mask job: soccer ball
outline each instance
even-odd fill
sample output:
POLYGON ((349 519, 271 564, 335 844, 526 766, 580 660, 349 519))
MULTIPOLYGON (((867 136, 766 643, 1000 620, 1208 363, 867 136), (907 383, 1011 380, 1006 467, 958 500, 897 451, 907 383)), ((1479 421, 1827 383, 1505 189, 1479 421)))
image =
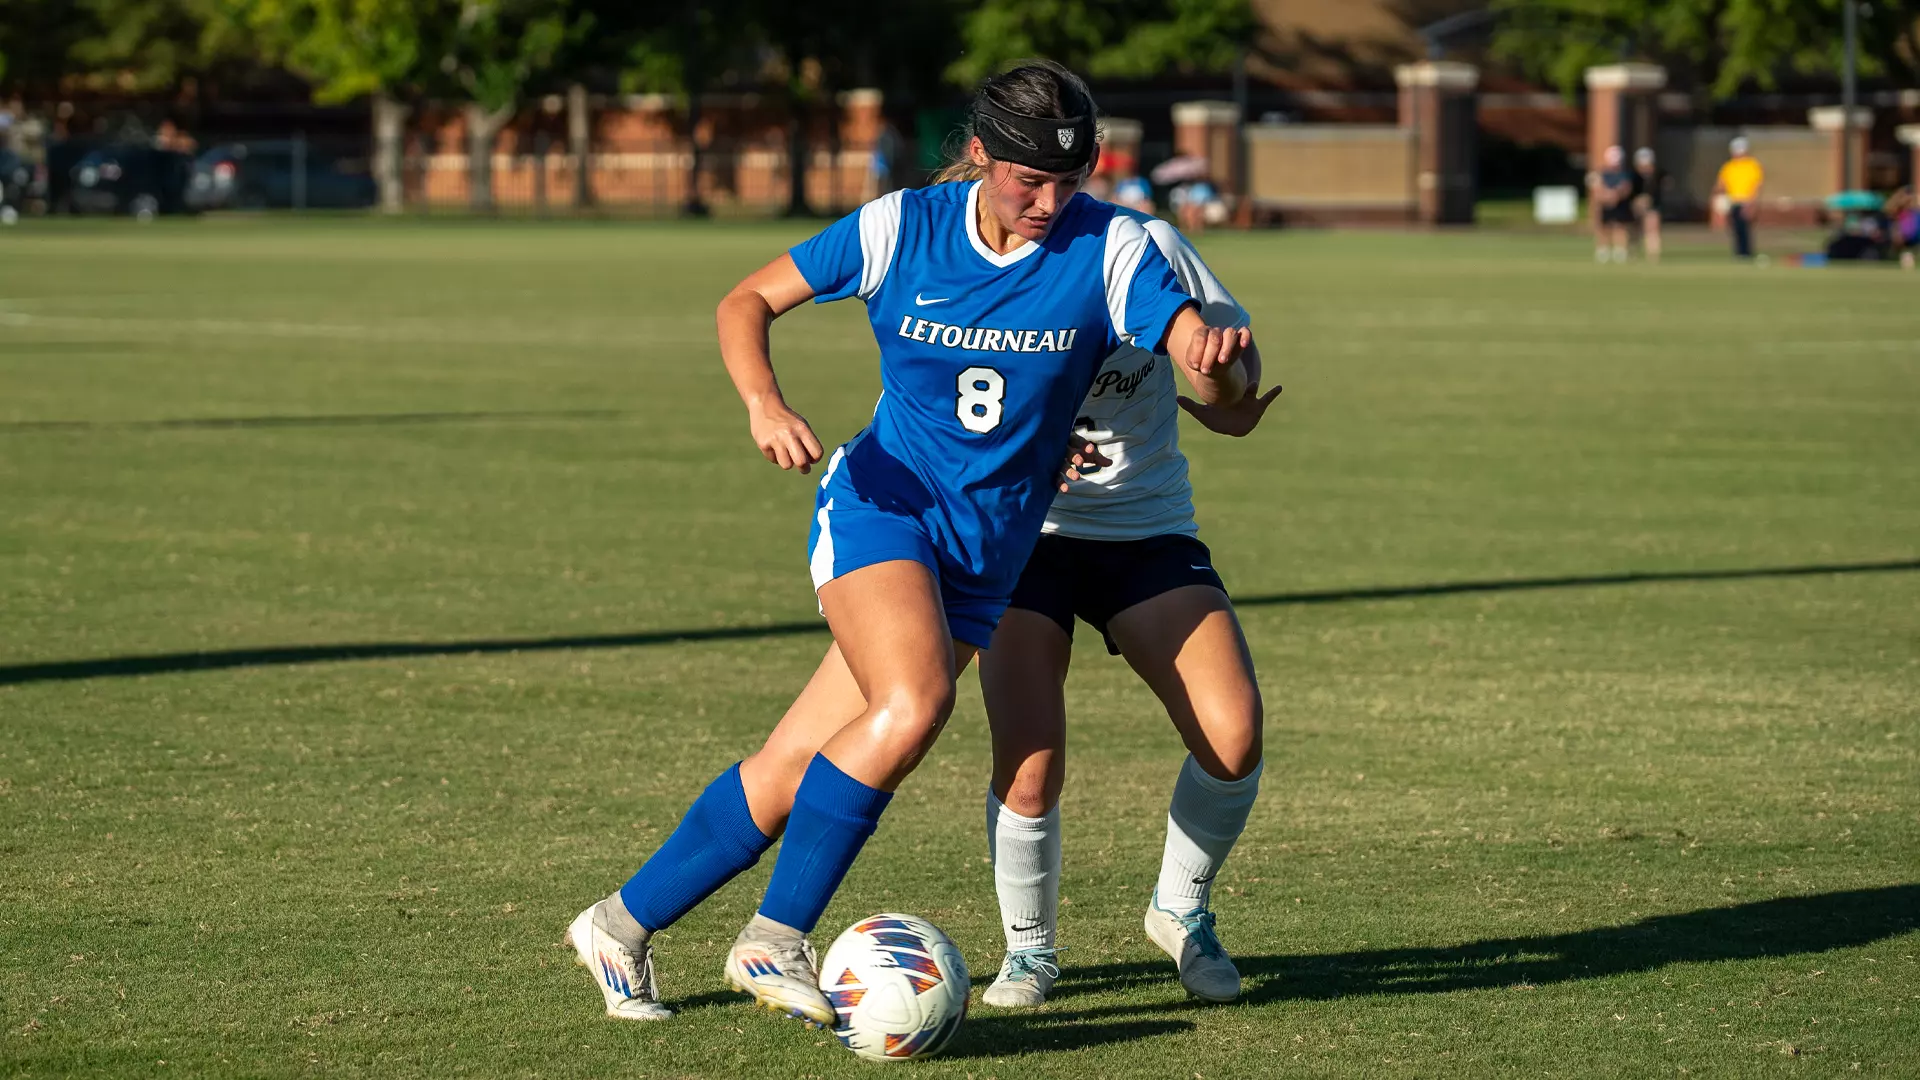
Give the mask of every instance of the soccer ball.
POLYGON ((964 958, 949 936, 929 922, 913 915, 882 913, 857 922, 836 939, 820 963, 821 988, 838 1014, 834 1034, 856 1055, 875 1061, 901 1060, 939 1053, 959 1030, 967 1010, 970 981, 964 958))

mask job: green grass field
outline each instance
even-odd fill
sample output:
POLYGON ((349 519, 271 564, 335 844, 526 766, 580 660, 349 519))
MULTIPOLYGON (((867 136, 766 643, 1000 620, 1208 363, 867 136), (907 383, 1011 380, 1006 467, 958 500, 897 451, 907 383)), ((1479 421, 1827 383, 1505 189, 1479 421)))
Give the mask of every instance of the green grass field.
MULTIPOLYGON (((610 1022, 559 938, 571 915, 629 875, 709 777, 753 747, 826 647, 803 565, 811 482, 760 461, 711 344, 711 306, 731 281, 803 234, 798 226, 205 221, 156 225, 30 223, 0 238, 0 1075, 808 1077, 868 1074, 829 1038, 748 1008, 721 983, 722 950, 755 903, 772 858, 661 938, 661 981, 683 1015, 664 1026, 610 1022)), ((977 1009, 948 1056, 907 1068, 927 1077, 1915 1075, 1920 1028, 1920 280, 1900 273, 1735 266, 1700 238, 1659 266, 1594 267, 1583 240, 1561 235, 1271 234, 1206 237, 1203 251, 1250 309, 1286 396, 1249 442, 1189 431, 1203 532, 1238 598, 1270 705, 1264 796, 1216 894, 1223 936, 1248 978, 1244 1003, 1197 1008, 1139 929, 1181 750, 1149 693, 1084 635, 1072 682, 1061 988, 1040 1013, 977 1009)), ((988 974, 1001 948, 981 823, 988 745, 971 674, 949 733, 905 788, 821 928, 892 908, 934 918, 988 974)), ((849 437, 870 413, 878 375, 859 306, 803 309, 775 330, 784 386, 826 439, 849 437)))

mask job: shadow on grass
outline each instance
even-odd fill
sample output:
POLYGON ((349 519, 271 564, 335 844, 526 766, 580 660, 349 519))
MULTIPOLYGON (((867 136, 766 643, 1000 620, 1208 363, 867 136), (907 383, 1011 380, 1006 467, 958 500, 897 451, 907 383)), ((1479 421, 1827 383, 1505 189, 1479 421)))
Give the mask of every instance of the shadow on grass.
MULTIPOLYGON (((1491 939, 1449 947, 1373 950, 1315 955, 1249 955, 1235 958, 1247 984, 1240 1002, 1254 1005, 1287 1000, 1331 1000, 1351 996, 1423 994, 1504 987, 1525 988, 1651 971, 1672 965, 1810 955, 1876 943, 1920 929, 1920 883, 1784 898, 1648 918, 1634 923, 1554 935, 1491 939)), ((984 1059, 1086 1048, 1190 1032, 1197 1025, 1179 1014, 1212 1007, 1181 997, 1166 961, 1065 967, 1046 1008, 1028 1013, 975 1009, 945 1058, 984 1059), (1164 988, 1164 1000, 1073 1008, 1074 999, 1146 987, 1164 988)), ((738 993, 706 993, 668 1002, 679 1011, 746 1004, 738 993)))
POLYGON ((1920 559, 1882 562, 1709 570, 1628 572, 1613 574, 1521 578, 1256 595, 1234 595, 1235 607, 1275 605, 1292 606, 1374 600, 1661 583, 1689 583, 1872 573, 1909 572, 1920 570, 1920 559))
MULTIPOLYGON (((1071 1050, 1189 1031, 1195 1026, 1190 1020, 1150 1019, 1089 1023, 1081 1014, 974 1012, 969 1016, 954 1044, 940 1054, 941 1058, 996 1058, 1028 1053, 1071 1050)), ((678 1013, 685 1014, 712 1008, 753 1008, 742 994, 732 991, 703 993, 665 1001, 678 1013)), ((762 1022, 790 1024, 798 1031, 798 1023, 759 1013, 762 1022)), ((1144 1011, 1165 1012, 1190 1007, 1184 1004, 1160 1005, 1144 1011)))
MULTIPOLYGON (((999 1013, 988 1015, 970 1014, 952 1046, 941 1053, 941 1059, 1000 1058, 1023 1054, 1067 1051, 1188 1032, 1196 1026, 1191 1021, 1160 1019, 1123 1020, 1104 1022, 1076 1019, 1077 1014, 1041 1013, 999 1013)), ((1164 1005, 1151 1011, 1169 1011, 1164 1005)))
POLYGON ((633 415, 626 411, 606 409, 579 409, 575 410, 542 410, 243 416, 108 421, 62 420, 0 422, 0 434, 26 434, 75 431, 144 431, 401 426, 530 421, 564 421, 618 419, 633 415))
MULTIPOLYGON (((0 665, 0 685, 222 670, 238 668, 362 660, 655 646, 665 644, 758 639, 827 632, 824 620, 813 620, 749 626, 674 629, 646 632, 530 638, 498 638, 435 642, 374 642, 284 646, 123 656, 0 665)), ((1237 596, 1236 606, 1298 606, 1467 594, 1550 590, 1566 588, 1826 576, 1920 571, 1920 559, 1894 561, 1715 570, 1634 572, 1598 575, 1506 579, 1237 596)))
MULTIPOLYGON (((1795 956, 1868 945, 1920 929, 1920 884, 1903 885, 1785 898, 1648 918, 1634 923, 1562 934, 1485 940, 1450 947, 1374 950, 1317 955, 1255 955, 1235 957, 1247 985, 1242 1001, 1323 1000, 1349 996, 1436 993, 1498 987, 1530 987, 1649 971, 1671 965, 1795 956)), ((1169 981, 1167 963, 1114 964, 1067 968, 1052 996, 1055 1002, 1136 984, 1169 981)), ((1090 1018, 1165 1010, 1166 1006, 1125 1005, 1060 1015, 1090 1018)))

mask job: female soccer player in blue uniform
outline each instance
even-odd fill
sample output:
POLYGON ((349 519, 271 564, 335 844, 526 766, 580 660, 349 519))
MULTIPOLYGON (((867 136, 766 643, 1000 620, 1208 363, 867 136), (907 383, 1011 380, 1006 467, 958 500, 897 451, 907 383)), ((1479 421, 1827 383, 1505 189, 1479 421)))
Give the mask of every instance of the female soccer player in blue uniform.
POLYGON ((779 393, 768 352, 769 323, 805 300, 863 299, 880 348, 883 392, 871 424, 829 458, 817 497, 808 555, 819 601, 836 643, 761 752, 721 774, 697 799, 667 841, 620 890, 579 914, 567 932, 580 961, 596 975, 610 1016, 664 1019, 651 969, 651 937, 757 859, 784 827, 785 838, 765 899, 729 954, 727 977, 762 1004, 825 1025, 835 1021, 806 939, 896 789, 931 746, 952 709, 956 674, 989 641, 1041 530, 1077 410, 1103 360, 1124 343, 1181 356, 1205 401, 1231 405, 1245 389, 1238 358, 1249 336, 1210 329, 1139 222, 1077 192, 1096 159, 1095 108, 1083 82, 1056 65, 1033 62, 986 81, 975 100, 969 153, 985 179, 884 196, 746 278, 722 301, 717 316, 722 356, 748 411, 753 438, 768 461, 805 472, 823 456, 818 438, 779 393), (814 706, 853 695, 863 704, 855 716, 814 706))

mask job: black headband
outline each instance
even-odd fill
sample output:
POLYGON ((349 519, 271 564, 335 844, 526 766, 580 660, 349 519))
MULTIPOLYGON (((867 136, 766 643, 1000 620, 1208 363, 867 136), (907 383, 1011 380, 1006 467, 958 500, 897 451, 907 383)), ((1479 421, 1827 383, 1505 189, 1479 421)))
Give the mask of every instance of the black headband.
POLYGON ((1069 118, 1044 118, 1006 110, 983 97, 975 103, 975 131, 989 157, 1052 173, 1071 173, 1085 168, 1092 159, 1095 143, 1095 125, 1091 113, 1069 118))

